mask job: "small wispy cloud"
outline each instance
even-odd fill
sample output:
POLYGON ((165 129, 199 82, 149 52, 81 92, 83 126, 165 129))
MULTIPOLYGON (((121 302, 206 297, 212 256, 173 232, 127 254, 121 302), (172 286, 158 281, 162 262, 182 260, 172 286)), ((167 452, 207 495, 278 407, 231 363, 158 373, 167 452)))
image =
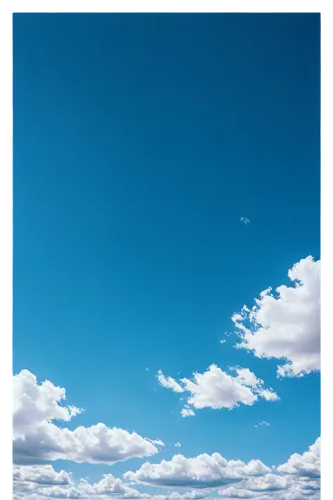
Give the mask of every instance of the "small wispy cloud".
POLYGON ((190 407, 186 406, 180 412, 183 418, 189 417, 191 416, 195 416, 195 413, 190 407))
POLYGON ((165 444, 165 443, 158 438, 159 439, 154 440, 147 438, 148 440, 149 441, 154 444, 161 446, 163 446, 164 448, 165 444))
POLYGON ((226 343, 226 340, 225 339, 221 339, 219 342, 222 344, 226 343))
POLYGON ((158 373, 156 376, 158 380, 160 385, 166 388, 170 389, 174 392, 180 393, 184 392, 184 390, 181 386, 176 380, 171 377, 165 377, 160 369, 159 371, 158 369, 158 373))
POLYGON ((271 425, 271 424, 263 420, 264 421, 259 422, 256 426, 255 424, 254 427, 262 426, 266 426, 267 427, 271 425))
POLYGON ((181 443, 180 442, 176 442, 174 446, 177 447, 181 447, 181 443))
POLYGON ((249 223, 251 222, 250 219, 248 217, 242 216, 244 217, 240 217, 240 221, 245 225, 251 224, 249 223))

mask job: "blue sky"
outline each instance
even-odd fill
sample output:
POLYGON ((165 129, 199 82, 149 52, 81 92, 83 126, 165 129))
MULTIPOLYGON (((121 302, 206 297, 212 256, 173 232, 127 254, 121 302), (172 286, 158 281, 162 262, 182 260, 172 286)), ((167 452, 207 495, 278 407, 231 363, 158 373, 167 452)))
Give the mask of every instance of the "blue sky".
POLYGON ((282 359, 263 359, 244 349, 236 349, 235 327, 231 317, 246 304, 251 308, 260 292, 270 286, 290 285, 288 270, 307 255, 320 260, 320 18, 318 14, 184 15, 45 15, 15 14, 13 27, 14 167, 14 374, 25 368, 37 376, 39 382, 47 379, 66 390, 68 403, 86 410, 67 425, 72 429, 101 422, 165 442, 159 453, 147 459, 134 458, 111 466, 62 460, 60 466, 77 478, 88 476, 95 481, 108 471, 119 478, 125 471, 139 469, 144 461, 170 460, 178 449, 186 457, 217 452, 229 459, 259 459, 269 467, 286 462, 292 453, 304 453, 320 434, 320 381, 318 369, 301 376, 277 378, 276 370, 282 359), (279 395, 280 401, 216 410, 206 407, 187 419, 179 414, 185 402, 157 382, 158 369, 175 379, 190 378, 194 372, 204 373, 212 363, 224 370, 236 365, 250 369, 279 395), (271 425, 256 427, 263 419, 271 425), (239 218, 246 217, 251 221, 245 225, 239 218))

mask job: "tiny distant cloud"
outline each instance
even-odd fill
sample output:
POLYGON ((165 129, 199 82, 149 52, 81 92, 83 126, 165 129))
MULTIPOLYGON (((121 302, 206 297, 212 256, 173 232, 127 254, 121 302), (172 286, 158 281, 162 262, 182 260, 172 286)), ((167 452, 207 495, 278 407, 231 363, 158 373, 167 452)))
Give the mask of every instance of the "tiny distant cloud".
POLYGON ((189 417, 191 416, 195 416, 195 413, 190 407, 186 406, 180 412, 183 418, 189 417))
POLYGON ((264 421, 259 422, 256 426, 255 424, 254 427, 263 426, 267 427, 271 425, 271 424, 263 420, 264 421))
POLYGON ((240 217, 240 221, 245 225, 251 224, 249 223, 251 222, 250 219, 247 217, 240 217))
POLYGON ((177 447, 181 447, 181 443, 180 442, 176 442, 174 446, 177 447))
POLYGON ((146 366, 145 371, 150 371, 149 367, 147 367, 146 366))
POLYGON ((226 343, 226 340, 225 339, 221 339, 219 342, 222 344, 226 343))

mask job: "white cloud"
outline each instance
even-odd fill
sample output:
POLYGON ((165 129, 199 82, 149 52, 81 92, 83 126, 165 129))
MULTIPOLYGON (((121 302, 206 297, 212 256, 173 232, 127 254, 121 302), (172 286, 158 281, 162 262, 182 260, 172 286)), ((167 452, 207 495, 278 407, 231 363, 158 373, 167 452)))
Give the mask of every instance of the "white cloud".
POLYGON ((249 223, 251 222, 249 218, 242 216, 244 217, 240 217, 240 221, 245 225, 251 224, 249 223))
POLYGON ((181 447, 181 443, 180 442, 176 442, 174 446, 177 447, 181 447))
POLYGON ((182 455, 176 455, 169 461, 163 460, 157 464, 145 463, 137 472, 128 472, 123 475, 126 480, 156 487, 176 487, 184 489, 182 493, 172 490, 162 494, 142 493, 111 474, 104 474, 100 481, 91 484, 84 478, 75 483, 68 472, 54 470, 52 466, 20 466, 14 468, 14 500, 43 500, 51 498, 71 498, 93 500, 105 500, 112 497, 124 500, 132 498, 142 500, 198 500, 204 498, 211 500, 212 490, 219 488, 218 495, 222 498, 259 498, 263 500, 319 500, 320 492, 320 438, 303 455, 293 454, 287 462, 275 469, 275 474, 259 460, 252 460, 248 463, 238 460, 227 460, 218 453, 210 455, 204 454, 194 458, 186 458, 182 455))
POLYGON ((245 489, 255 492, 272 491, 283 490, 287 488, 288 484, 287 480, 284 477, 274 474, 269 473, 261 477, 251 478, 247 480, 245 485, 245 489))
POLYGON ((318 438, 313 445, 310 446, 308 451, 306 451, 302 456, 296 453, 292 455, 286 463, 279 466, 278 469, 279 472, 285 474, 289 474, 314 478, 320 477, 320 448, 321 440, 322 439, 318 438))
POLYGON ((246 405, 251 405, 257 400, 257 396, 253 393, 251 389, 247 387, 235 378, 223 371, 215 365, 211 365, 206 372, 202 374, 198 373, 194 374, 193 380, 185 379, 182 380, 186 388, 192 395, 187 402, 198 409, 209 407, 214 409, 227 408, 232 409, 241 402, 246 405))
POLYGON ((264 421, 259 422, 259 424, 257 425, 263 426, 267 426, 267 427, 271 425, 270 423, 263 420, 264 421))
MULTIPOLYGON (((204 374, 194 373, 192 380, 185 378, 181 379, 184 389, 191 394, 187 401, 187 410, 192 407, 196 409, 201 409, 207 407, 214 409, 220 409, 224 408, 231 409, 240 405, 240 403, 251 406, 261 397, 267 400, 275 401, 279 398, 275 392, 263 388, 263 381, 257 378, 254 373, 247 369, 237 367, 230 369, 236 371, 236 377, 225 372, 216 365, 211 365, 204 374)), ((183 410, 181 415, 185 416, 183 410)))
POLYGON ((189 406, 185 405, 185 406, 180 412, 183 418, 191 416, 195 416, 195 413, 189 406))
POLYGON ((124 474, 125 478, 131 481, 162 486, 166 486, 198 488, 213 488, 238 482, 249 476, 268 473, 270 469, 258 460, 252 460, 247 464, 238 460, 234 460, 228 461, 218 453, 210 455, 204 454, 194 458, 187 458, 182 455, 176 455, 169 461, 162 460, 160 464, 153 464, 146 462, 140 469, 135 472, 128 472, 124 474))
POLYGON ((218 494, 224 498, 252 498, 256 496, 256 494, 255 493, 248 490, 243 489, 234 487, 235 486, 231 486, 219 491, 218 490, 218 494))
POLYGON ((277 288, 274 295, 271 288, 265 289, 255 301, 255 305, 250 309, 245 305, 241 312, 233 315, 232 320, 239 332, 241 343, 236 344, 236 347, 251 350, 258 358, 276 358, 287 362, 278 368, 278 375, 282 377, 289 376, 300 376, 320 369, 320 261, 316 261, 310 256, 295 264, 287 273, 292 283, 290 287, 283 285, 277 288))
POLYGON ((123 500, 131 499, 150 500, 197 500, 205 498, 207 494, 195 490, 191 490, 181 494, 176 491, 161 495, 142 493, 126 484, 120 479, 115 477, 111 474, 104 474, 99 482, 91 483, 85 479, 81 479, 75 484, 71 479, 71 474, 68 474, 63 471, 58 472, 54 470, 52 466, 18 466, 14 472, 13 489, 15 499, 21 498, 25 500, 42 500, 50 498, 84 499, 95 500, 103 500, 111 497, 123 500))
POLYGON ((121 479, 115 477, 111 474, 104 474, 102 478, 99 482, 91 484, 87 480, 81 479, 75 485, 71 479, 71 475, 63 471, 56 472, 52 466, 20 466, 15 468, 13 478, 14 492, 16 496, 21 495, 25 498, 24 493, 34 493, 41 497, 62 498, 86 498, 110 496, 111 495, 121 499, 140 498, 144 499, 145 495, 123 483, 121 479), (29 487, 25 486, 29 482, 29 487))
POLYGON ((279 396, 270 388, 271 389, 262 389, 260 392, 261 397, 262 397, 267 401, 277 401, 279 400, 279 396))
POLYGON ((293 454, 286 463, 277 467, 277 473, 274 474, 269 472, 258 477, 249 477, 234 485, 220 490, 219 493, 223 498, 254 498, 284 500, 305 500, 306 498, 319 499, 320 485, 320 438, 318 438, 314 444, 303 455, 293 454))
POLYGON ((67 485, 71 484, 71 475, 63 470, 57 473, 51 465, 42 465, 38 466, 32 466, 28 467, 22 466, 14 466, 13 475, 14 481, 30 482, 31 483, 53 485, 67 485))
POLYGON ((64 388, 57 387, 48 381, 38 384, 36 377, 27 370, 24 370, 14 377, 14 404, 13 427, 13 451, 14 461, 19 464, 36 464, 61 459, 71 460, 77 462, 100 463, 109 464, 135 457, 142 457, 156 454, 158 450, 154 444, 136 433, 117 428, 110 428, 101 423, 88 427, 79 426, 73 430, 58 427, 53 421, 69 421, 76 415, 82 411, 78 408, 61 404, 66 398, 66 392, 64 388))
POLYGON ((236 371, 237 375, 234 379, 234 380, 238 382, 242 385, 249 387, 256 388, 263 385, 263 380, 256 377, 254 373, 252 372, 247 368, 231 367, 232 370, 236 371))
POLYGON ((159 370, 157 376, 159 382, 163 387, 171 389, 173 392, 180 393, 184 392, 184 390, 176 380, 171 377, 165 377, 162 372, 163 371, 159 370))
POLYGON ((182 455, 176 455, 169 461, 163 460, 157 464, 147 462, 135 472, 130 471, 124 474, 125 479, 138 483, 156 486, 190 488, 201 490, 220 488, 217 494, 224 498, 259 498, 263 500, 292 500, 310 498, 317 499, 320 489, 320 438, 302 455, 293 454, 287 462, 276 469, 274 473, 264 464, 259 460, 252 460, 248 463, 238 460, 227 460, 218 453, 210 455, 205 454, 192 458, 187 458, 182 455))

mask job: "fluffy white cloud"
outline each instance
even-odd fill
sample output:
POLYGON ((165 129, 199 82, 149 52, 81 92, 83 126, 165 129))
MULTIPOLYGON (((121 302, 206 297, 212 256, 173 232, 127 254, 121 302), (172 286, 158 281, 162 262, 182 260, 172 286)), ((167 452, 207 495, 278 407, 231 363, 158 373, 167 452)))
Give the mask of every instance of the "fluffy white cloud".
POLYGON ((71 484, 71 475, 63 470, 57 473, 51 465, 42 465, 38 466, 32 466, 28 467, 22 466, 14 466, 13 475, 14 481, 29 482, 38 484, 57 485, 67 485, 71 484))
POLYGON ((131 481, 162 486, 186 487, 195 488, 211 488, 238 482, 249 476, 256 476, 268 473, 270 469, 258 460, 253 460, 247 463, 237 460, 228 461, 217 452, 212 455, 205 454, 192 458, 187 458, 180 454, 176 455, 169 461, 162 460, 159 464, 153 464, 146 462, 140 469, 135 472, 130 471, 124 474, 125 478, 131 481))
POLYGON ((181 443, 180 442, 176 442, 174 446, 177 447, 181 447, 181 443))
POLYGON ((187 390, 191 393, 191 397, 186 401, 191 405, 198 409, 209 407, 215 409, 227 408, 232 409, 240 403, 247 405, 252 405, 258 398, 250 388, 244 385, 235 378, 223 371, 215 365, 211 365, 205 373, 195 373, 192 381, 185 378, 182 380, 187 390))
POLYGON ((95 500, 106 500, 111 497, 123 500, 131 499, 148 500, 198 500, 204 498, 208 500, 212 490, 219 488, 218 494, 220 498, 259 498, 263 500, 319 500, 320 492, 320 438, 302 455, 292 455, 287 462, 275 469, 275 474, 259 460, 252 460, 248 463, 238 460, 227 460, 217 453, 210 455, 205 454, 189 459, 177 454, 171 461, 162 460, 159 464, 146 463, 137 472, 128 472, 124 474, 125 480, 157 487, 181 487, 184 492, 172 491, 161 494, 142 493, 110 474, 105 474, 99 482, 91 483, 81 478, 77 483, 73 482, 70 474, 63 471, 57 472, 50 466, 19 466, 14 469, 14 500, 46 500, 50 498, 65 498, 95 500))
POLYGON ((308 451, 306 451, 302 456, 296 453, 292 455, 286 463, 278 467, 278 472, 285 474, 289 474, 308 477, 312 478, 316 478, 320 477, 320 447, 321 441, 319 437, 312 446, 310 446, 308 451))
POLYGON ((157 376, 158 378, 163 377, 163 381, 162 385, 171 389, 175 392, 189 392, 190 396, 187 398, 185 406, 181 411, 182 417, 195 416, 194 409, 201 409, 207 407, 214 409, 220 409, 224 408, 231 409, 241 404, 252 405, 257 402, 259 397, 269 401, 275 401, 280 400, 278 396, 271 388, 269 389, 263 387, 264 382, 247 368, 231 367, 230 370, 236 372, 235 377, 227 373, 215 365, 211 365, 204 374, 194 373, 192 380, 184 378, 178 382, 170 377, 164 377, 160 370, 157 376))
POLYGON ((20 466, 15 468, 13 477, 14 481, 14 492, 16 496, 22 496, 25 498, 24 494, 34 494, 42 497, 63 498, 90 498, 95 497, 102 498, 111 495, 121 499, 140 498, 145 499, 145 495, 123 483, 121 479, 115 477, 111 474, 105 474, 99 482, 91 484, 82 478, 76 485, 71 481, 71 475, 63 471, 56 472, 52 466, 20 466))
POLYGON ((199 500, 204 498, 207 494, 194 490, 188 491, 181 494, 176 491, 166 494, 158 495, 154 494, 142 493, 125 484, 121 479, 115 477, 111 474, 104 474, 99 482, 91 483, 84 479, 80 479, 76 484, 71 479, 71 475, 64 472, 65 471, 56 472, 52 466, 18 466, 14 473, 14 485, 13 490, 15 499, 21 498, 25 500, 42 500, 50 498, 84 499, 93 500, 103 500, 112 497, 123 500, 131 499, 150 500, 199 500))
POLYGON ((218 492, 219 496, 221 496, 224 498, 246 498, 244 499, 256 497, 255 496, 257 495, 255 493, 248 490, 243 489, 234 487, 235 486, 231 486, 219 491, 218 492))
POLYGON ((292 500, 319 499, 320 487, 319 482, 297 479, 293 479, 270 473, 265 476, 258 478, 250 479, 229 487, 224 488, 217 493, 223 498, 258 498, 262 500, 292 500))
POLYGON ((269 472, 258 477, 249 477, 238 483, 229 487, 223 488, 218 494, 224 498, 259 498, 263 500, 304 500, 307 498, 318 499, 320 490, 320 438, 318 438, 314 444, 303 455, 293 454, 285 464, 279 466, 275 474, 269 472))
POLYGON ((195 416, 195 412, 187 405, 185 405, 185 407, 180 412, 183 418, 185 418, 191 416, 195 416))
POLYGON ((246 485, 246 489, 255 492, 272 491, 283 490, 288 487, 288 481, 284 477, 274 474, 269 473, 261 477, 251 478, 247 480, 246 485))
POLYGON ((275 295, 270 287, 259 294, 261 298, 255 299, 255 304, 250 310, 246 305, 242 308, 241 312, 233 315, 232 319, 239 332, 241 343, 236 344, 236 347, 251 350, 258 358, 274 358, 286 360, 286 363, 278 368, 278 375, 282 377, 289 376, 300 376, 320 369, 320 260, 316 261, 310 256, 295 264, 287 273, 293 285, 289 286, 284 285, 277 287, 275 295))
POLYGON ((44 381, 39 385, 35 376, 29 370, 24 370, 14 377, 13 451, 14 461, 19 464, 36 464, 61 459, 71 460, 77 462, 102 463, 109 464, 135 457, 151 456, 159 451, 154 444, 161 444, 157 441, 153 442, 136 434, 117 428, 110 428, 101 423, 88 427, 79 426, 73 430, 63 427, 58 427, 53 421, 69 421, 76 415, 82 411, 78 408, 61 404, 67 398, 65 389, 55 386, 49 381, 44 381))
POLYGON ((215 365, 211 365, 205 373, 195 373, 192 380, 184 378, 179 381, 182 385, 183 390, 190 393, 185 406, 181 412, 183 417, 194 415, 193 409, 201 409, 207 407, 214 409, 220 409, 224 408, 231 409, 242 404, 252 406, 260 397, 268 401, 277 401, 280 397, 271 389, 265 389, 263 386, 263 381, 255 376, 249 369, 236 367, 230 369, 236 372, 235 376, 227 373, 215 365))
POLYGON ((184 390, 176 380, 171 377, 165 377, 162 372, 163 371, 159 370, 157 376, 157 378, 159 382, 163 387, 171 389, 173 392, 180 393, 184 392, 184 390))
POLYGON ((158 465, 147 462, 135 472, 128 472, 124 474, 125 478, 133 482, 157 486, 191 488, 202 490, 219 488, 218 495, 223 498, 259 498, 263 500, 299 500, 308 498, 317 499, 320 491, 320 438, 302 455, 292 455, 286 463, 278 467, 274 473, 264 464, 259 460, 252 460, 247 463, 237 460, 227 460, 217 453, 210 455, 204 454, 194 458, 186 458, 182 455, 176 455, 169 461, 162 460, 158 465))

